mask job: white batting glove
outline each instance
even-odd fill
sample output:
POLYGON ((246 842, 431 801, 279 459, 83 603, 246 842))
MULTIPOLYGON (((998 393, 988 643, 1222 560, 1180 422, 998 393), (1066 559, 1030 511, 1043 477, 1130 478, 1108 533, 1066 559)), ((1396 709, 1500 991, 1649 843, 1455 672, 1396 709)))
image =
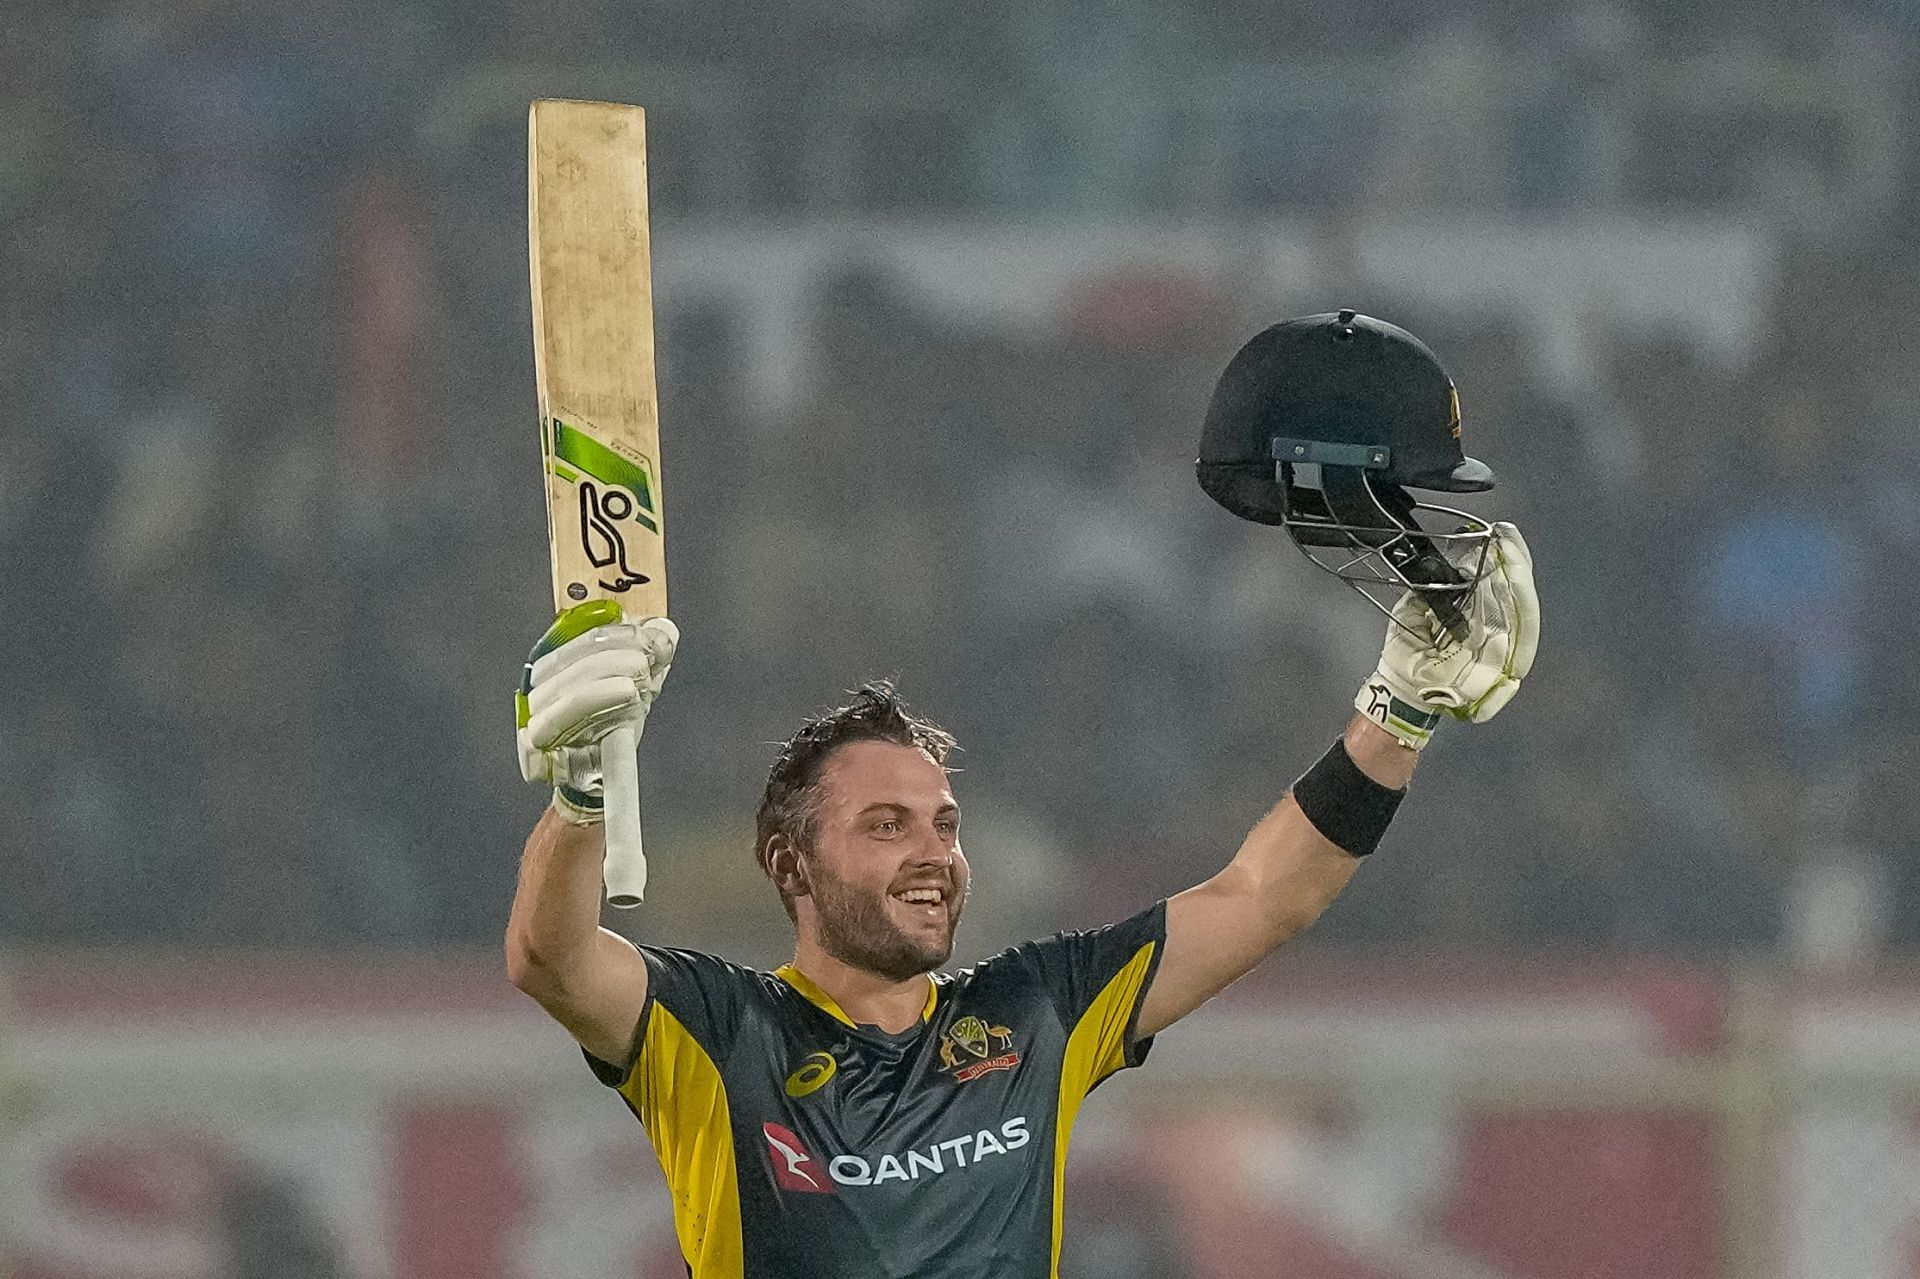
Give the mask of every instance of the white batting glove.
POLYGON ((1457 640, 1443 627, 1416 593, 1408 592, 1395 604, 1379 668, 1360 688, 1354 707, 1415 751, 1424 746, 1443 713, 1476 724, 1493 718, 1512 698, 1534 662, 1539 632, 1539 607, 1529 550, 1513 523, 1495 523, 1488 553, 1493 565, 1478 585, 1466 611, 1470 624, 1466 638, 1457 640))
POLYGON ((670 669, 680 637, 676 625, 664 616, 635 623, 621 621, 618 604, 596 600, 561 613, 530 654, 516 701, 517 743, 522 776, 528 781, 554 786, 554 805, 569 821, 584 825, 603 821, 601 742, 617 728, 630 727, 637 738, 670 669))

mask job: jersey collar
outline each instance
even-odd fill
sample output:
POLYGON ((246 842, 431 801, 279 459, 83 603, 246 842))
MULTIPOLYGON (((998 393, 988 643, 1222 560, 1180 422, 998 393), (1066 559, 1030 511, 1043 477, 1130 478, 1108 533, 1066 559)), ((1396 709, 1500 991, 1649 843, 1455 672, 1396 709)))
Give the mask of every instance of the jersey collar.
MULTIPOLYGON (((849 1027, 858 1026, 832 996, 805 974, 790 963, 776 970, 775 975, 787 983, 812 1004, 849 1027)), ((938 987, 929 974, 927 997, 919 1020, 924 1024, 930 1020, 937 1004, 938 987)))

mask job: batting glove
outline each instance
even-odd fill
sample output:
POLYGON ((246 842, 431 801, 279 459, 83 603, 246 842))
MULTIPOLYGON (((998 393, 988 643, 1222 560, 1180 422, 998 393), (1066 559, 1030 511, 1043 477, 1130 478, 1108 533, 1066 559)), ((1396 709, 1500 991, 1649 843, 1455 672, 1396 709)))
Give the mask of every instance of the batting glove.
POLYGON ((586 825, 603 821, 601 742, 616 729, 630 726, 637 739, 673 662, 679 639, 678 627, 666 617, 624 623, 617 601, 594 601, 563 611, 535 645, 526 664, 516 701, 517 743, 522 776, 528 781, 554 786, 554 806, 572 823, 586 825))
POLYGON ((1455 639, 1414 592, 1404 594, 1394 607, 1381 662, 1375 674, 1363 684, 1355 700, 1355 708, 1414 750, 1423 748, 1443 713, 1474 724, 1492 719, 1512 698, 1534 662, 1539 630, 1539 608, 1528 548, 1513 523, 1495 523, 1488 553, 1494 563, 1477 585, 1467 614, 1470 624, 1465 639, 1455 639))

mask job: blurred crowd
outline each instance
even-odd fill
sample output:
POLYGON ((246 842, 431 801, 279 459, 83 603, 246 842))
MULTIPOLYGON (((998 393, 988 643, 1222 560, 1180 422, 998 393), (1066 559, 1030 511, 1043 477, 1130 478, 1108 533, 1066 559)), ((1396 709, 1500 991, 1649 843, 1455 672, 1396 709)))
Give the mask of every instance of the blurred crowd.
POLYGON ((659 348, 673 610, 687 640, 642 752, 659 905, 650 923, 775 957, 782 920, 747 846, 770 745, 858 680, 884 675, 956 733, 985 937, 1100 919, 1205 876, 1339 728, 1383 625, 1270 531, 1231 521, 1191 481, 1191 449, 1213 377, 1245 336, 1280 316, 1353 304, 1419 332, 1460 383, 1469 444, 1504 480, 1477 508, 1521 524, 1538 559, 1547 630, 1533 684, 1496 725, 1442 734, 1390 842, 1314 936, 1319 944, 1700 953, 1784 946, 1811 960, 1920 945, 1920 874, 1910 856, 1920 697, 1904 666, 1920 616, 1915 574, 1920 326, 1913 78, 1920 10, 1899 0, 1860 4, 1157 5, 1119 0, 942 6, 899 0, 827 4, 179 3, 121 0, 12 14, 0 68, 0 621, 14 677, 0 753, 0 943, 285 946, 491 944, 503 923, 520 838, 542 802, 514 772, 509 691, 549 612, 524 272, 524 101, 545 94, 653 100, 655 258, 672 256, 676 229, 953 218, 976 226, 1288 218, 1336 243, 1355 209, 1472 223, 1590 211, 1759 229, 1775 263, 1751 352, 1717 361, 1665 325, 1604 325, 1581 394, 1540 365, 1522 323, 1371 290, 1250 300, 1217 287, 1094 294, 1054 325, 964 322, 856 256, 804 301, 805 391, 775 410, 747 393, 755 353, 727 308, 662 293, 659 348), (1689 57, 1725 73, 1725 97, 1688 115, 1660 106, 1698 88, 1689 57))

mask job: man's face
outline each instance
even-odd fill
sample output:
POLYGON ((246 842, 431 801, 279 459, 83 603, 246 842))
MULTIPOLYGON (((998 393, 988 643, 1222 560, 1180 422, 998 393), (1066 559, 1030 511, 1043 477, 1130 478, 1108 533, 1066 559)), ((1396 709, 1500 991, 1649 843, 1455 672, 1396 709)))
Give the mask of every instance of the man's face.
POLYGON ((943 769, 920 750, 888 742, 866 741, 842 746, 831 755, 819 775, 813 845, 802 854, 811 892, 798 905, 801 927, 811 926, 822 949, 840 961, 899 981, 937 968, 949 958, 967 890, 969 869, 958 839, 960 814, 943 769))

